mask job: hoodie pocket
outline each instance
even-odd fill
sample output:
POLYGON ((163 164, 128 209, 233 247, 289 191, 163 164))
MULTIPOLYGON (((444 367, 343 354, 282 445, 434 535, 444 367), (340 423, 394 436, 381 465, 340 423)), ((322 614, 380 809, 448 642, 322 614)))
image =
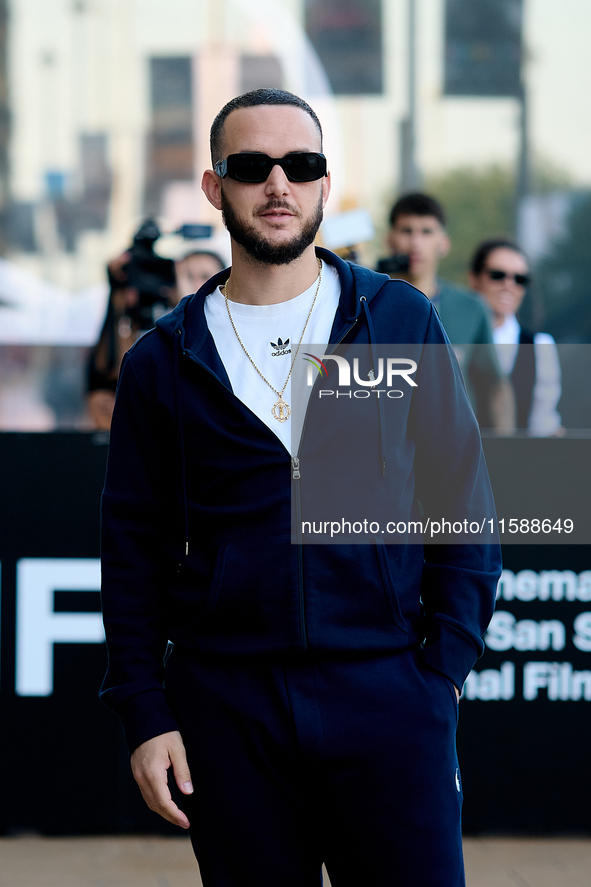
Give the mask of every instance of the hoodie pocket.
POLYGON ((205 545, 193 551, 190 556, 180 563, 175 581, 168 590, 168 602, 175 625, 185 625, 201 618, 215 608, 224 571, 227 545, 205 545))
POLYGON ((376 537, 376 548, 379 567, 391 616, 395 624, 402 630, 407 632, 407 626, 402 614, 395 587, 393 579, 386 545, 382 539, 376 537))
POLYGON ((291 537, 287 535, 240 543, 228 543, 220 547, 216 560, 214 572, 203 612, 203 633, 210 635, 223 634, 226 638, 269 637, 291 635, 297 626, 298 602, 295 578, 297 574, 296 547, 291 544, 291 537))

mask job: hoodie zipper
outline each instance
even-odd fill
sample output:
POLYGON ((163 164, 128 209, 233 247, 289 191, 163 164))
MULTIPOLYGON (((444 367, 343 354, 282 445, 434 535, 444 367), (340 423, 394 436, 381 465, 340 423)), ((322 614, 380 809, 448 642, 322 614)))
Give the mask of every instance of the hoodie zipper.
MULTIPOLYGON (((301 652, 305 652, 308 645, 305 612, 303 569, 303 549, 301 527, 301 491, 299 481, 301 476, 300 465, 300 454, 308 415, 309 405, 308 401, 297 452, 297 456, 292 456, 280 440, 279 442, 290 458, 292 471, 293 491, 295 499, 296 527, 296 543, 298 550, 298 602, 300 645, 301 652)), ((207 372, 222 385, 223 384, 219 378, 206 364, 199 360, 188 351, 182 348, 181 354, 191 360, 207 372)), ((329 343, 331 350, 327 353, 332 353, 355 326, 359 318, 355 318, 353 322, 344 330, 340 338, 335 343, 329 343)), ((248 406, 244 405, 264 428, 278 440, 271 430, 248 406)))
MULTIPOLYGON (((307 649, 307 634, 305 612, 304 579, 303 574, 303 548, 301 526, 301 489, 299 481, 301 477, 300 462, 300 457, 309 408, 309 399, 305 414, 297 452, 297 456, 291 457, 293 490, 295 502, 296 540, 298 559, 298 602, 300 638, 300 650, 304 653, 307 649)), ((339 340, 334 343, 329 343, 332 347, 329 353, 333 352, 357 323, 357 317, 344 331, 339 340)), ((313 389, 310 394, 311 399, 313 389)))
POLYGON ((300 477, 300 462, 299 457, 292 457, 292 467, 293 489, 295 504, 296 535, 298 571, 298 605, 300 644, 300 649, 303 653, 307 648, 307 635, 305 613, 304 586, 303 575, 303 547, 301 537, 301 490, 299 481, 300 477))

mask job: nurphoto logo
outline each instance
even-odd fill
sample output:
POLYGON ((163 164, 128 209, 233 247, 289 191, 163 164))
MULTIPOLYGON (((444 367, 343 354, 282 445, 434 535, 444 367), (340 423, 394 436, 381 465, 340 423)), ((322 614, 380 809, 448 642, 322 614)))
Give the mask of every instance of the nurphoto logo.
POLYGON ((325 361, 333 361, 337 364, 338 374, 338 388, 351 389, 351 374, 355 384, 362 387, 346 391, 336 391, 332 389, 320 389, 318 393, 319 398, 330 396, 364 398, 371 397, 372 391, 379 398, 381 394, 394 399, 402 398, 404 394, 403 390, 393 388, 394 383, 403 380, 410 388, 419 387, 412 377, 417 369, 417 362, 408 358, 380 358, 377 362, 377 378, 374 368, 370 369, 365 378, 361 377, 359 357, 352 360, 352 374, 349 360, 338 354, 323 354, 319 356, 306 352, 304 358, 309 364, 307 375, 307 385, 312 388, 318 376, 328 377, 329 372, 325 361), (386 388, 377 387, 385 383, 386 388))

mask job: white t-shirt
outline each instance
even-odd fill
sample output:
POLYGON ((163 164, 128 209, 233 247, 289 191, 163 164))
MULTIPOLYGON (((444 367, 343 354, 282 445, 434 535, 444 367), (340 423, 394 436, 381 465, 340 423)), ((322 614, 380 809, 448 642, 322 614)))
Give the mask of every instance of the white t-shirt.
MULTIPOLYGON (((263 375, 277 391, 282 391, 313 301, 318 283, 317 279, 306 291, 288 301, 267 305, 249 305, 230 301, 230 309, 235 326, 249 354, 263 375)), ((304 416, 292 416, 283 423, 274 418, 271 411, 279 396, 263 381, 246 356, 231 325, 221 288, 217 288, 205 299, 205 317, 219 354, 228 375, 234 394, 274 432, 289 452, 296 454, 304 416)), ((340 283, 337 270, 332 266, 322 261, 322 280, 316 301, 305 332, 304 343, 328 344, 333 323, 340 296, 340 283)), ((291 376, 283 394, 283 399, 291 405, 291 376)), ((298 361, 306 349, 301 347, 298 361)))

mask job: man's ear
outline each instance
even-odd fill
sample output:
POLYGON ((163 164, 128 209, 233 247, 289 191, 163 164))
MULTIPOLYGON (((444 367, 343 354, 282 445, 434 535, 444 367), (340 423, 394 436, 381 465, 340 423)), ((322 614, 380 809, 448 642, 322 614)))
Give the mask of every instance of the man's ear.
POLYGON ((322 180, 322 192, 323 198, 322 207, 324 208, 328 200, 331 188, 331 176, 329 170, 328 173, 322 180))
POLYGON ((450 250, 451 246, 451 242, 449 237, 445 231, 442 231, 440 236, 438 248, 438 258, 441 259, 445 258, 448 254, 450 250))
POLYGON ((201 185, 202 190, 210 203, 217 209, 221 210, 222 205, 221 198, 221 178, 212 170, 206 170, 203 174, 201 185))

